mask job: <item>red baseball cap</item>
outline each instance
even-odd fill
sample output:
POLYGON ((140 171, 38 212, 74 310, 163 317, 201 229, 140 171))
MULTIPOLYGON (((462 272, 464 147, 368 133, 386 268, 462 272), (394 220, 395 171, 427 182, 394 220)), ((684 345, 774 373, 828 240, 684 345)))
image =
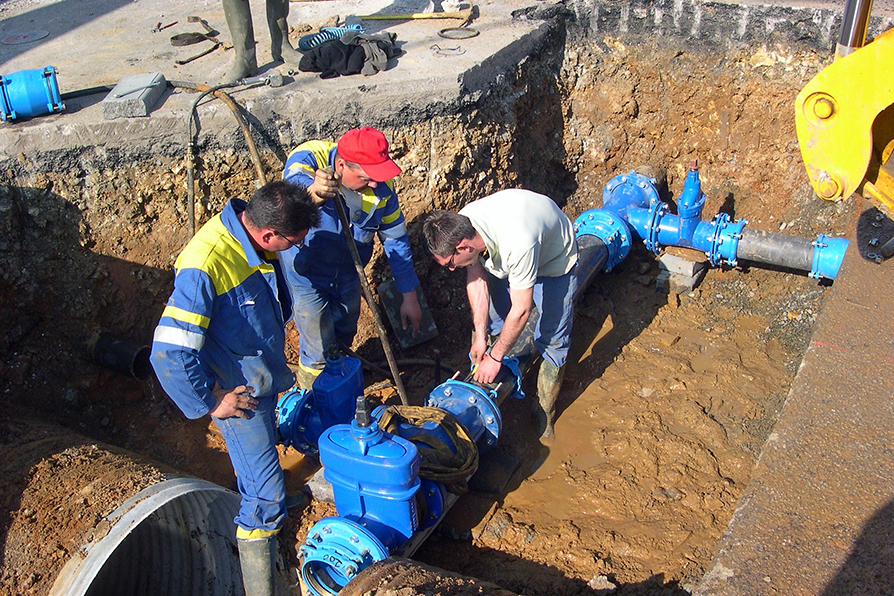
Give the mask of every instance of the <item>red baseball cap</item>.
POLYGON ((371 127, 363 127, 347 131, 337 143, 338 154, 347 161, 361 166, 365 173, 375 182, 384 182, 390 180, 400 174, 402 170, 388 155, 388 143, 383 133, 371 127))

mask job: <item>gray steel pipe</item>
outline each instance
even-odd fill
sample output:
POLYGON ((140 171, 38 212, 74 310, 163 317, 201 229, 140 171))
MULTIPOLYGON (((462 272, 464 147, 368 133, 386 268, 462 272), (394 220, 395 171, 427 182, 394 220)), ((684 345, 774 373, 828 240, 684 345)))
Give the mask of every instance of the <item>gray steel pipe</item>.
POLYGON ((748 228, 744 228, 741 232, 742 236, 738 243, 737 258, 760 263, 780 266, 801 271, 811 271, 814 253, 816 246, 814 240, 748 228))

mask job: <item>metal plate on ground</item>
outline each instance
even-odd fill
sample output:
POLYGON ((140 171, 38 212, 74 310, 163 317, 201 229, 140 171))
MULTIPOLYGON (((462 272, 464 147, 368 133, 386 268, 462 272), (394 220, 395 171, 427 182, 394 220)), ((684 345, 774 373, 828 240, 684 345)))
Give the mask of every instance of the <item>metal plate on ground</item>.
POLYGON ((33 30, 22 34, 10 36, 2 39, 2 43, 6 45, 14 45, 33 42, 48 36, 49 32, 44 30, 33 30))
POLYGON ((389 279, 379 284, 377 289, 382 307, 386 312, 396 338, 402 349, 413 347, 438 336, 438 331, 424 296, 420 287, 416 291, 422 314, 419 331, 414 337, 412 328, 403 329, 401 324, 400 313, 403 297, 396 289, 393 280, 389 279))

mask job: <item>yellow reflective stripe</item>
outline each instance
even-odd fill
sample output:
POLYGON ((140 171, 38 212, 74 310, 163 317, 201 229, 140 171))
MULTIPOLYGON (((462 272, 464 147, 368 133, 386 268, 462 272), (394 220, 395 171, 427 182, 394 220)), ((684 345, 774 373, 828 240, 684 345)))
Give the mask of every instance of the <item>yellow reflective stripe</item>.
POLYGON ((279 529, 271 530, 266 530, 258 529, 248 530, 237 526, 236 535, 237 539, 244 540, 261 539, 276 535, 279 531, 279 529))
POLYGON ((193 313, 177 307, 170 306, 166 306, 162 314, 162 317, 167 317, 204 328, 207 328, 210 323, 210 318, 199 314, 193 313))
POLYGON ((392 223, 398 219, 401 215, 401 211, 398 207, 392 214, 387 215, 382 218, 382 224, 386 225, 392 223))
POLYGON ((380 199, 374 192, 372 189, 366 189, 361 195, 361 208, 364 213, 369 214, 373 212, 384 199, 380 199))
POLYGON ((153 341, 155 342, 178 346, 193 349, 197 351, 203 347, 205 339, 204 335, 182 329, 159 325, 154 332, 153 341))
POLYGON ((217 295, 223 295, 242 283, 255 272, 271 273, 275 270, 270 263, 263 263, 256 267, 249 267, 241 243, 225 228, 218 214, 201 228, 177 259, 175 266, 178 271, 186 269, 197 269, 208 274, 214 286, 217 295))
POLYGON ((290 157, 298 152, 306 151, 311 153, 317 163, 317 168, 328 166, 329 152, 337 144, 332 142, 317 140, 312 140, 301 144, 288 156, 290 157))

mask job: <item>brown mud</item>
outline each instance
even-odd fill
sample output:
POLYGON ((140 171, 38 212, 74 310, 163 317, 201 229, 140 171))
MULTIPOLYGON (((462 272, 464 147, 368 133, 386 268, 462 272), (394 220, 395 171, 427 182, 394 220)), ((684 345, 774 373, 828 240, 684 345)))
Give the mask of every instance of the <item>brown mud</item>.
MULTIPOLYGON (((527 402, 511 401, 504 406, 504 432, 498 451, 521 462, 504 494, 470 493, 459 501, 446 525, 415 555, 423 562, 529 595, 618 594, 686 594, 707 567, 794 377, 828 287, 799 273, 753 268, 711 269, 696 291, 678 293, 656 286, 656 258, 638 246, 617 271, 599 276, 583 296, 575 318, 571 364, 559 402, 558 442, 542 451, 532 434, 527 402)), ((813 197, 799 154, 792 112, 796 93, 826 59, 815 54, 766 47, 710 53, 648 41, 605 39, 553 48, 520 67, 517 79, 507 82, 506 101, 489 101, 462 114, 387 130, 404 174, 398 187, 415 240, 421 215, 432 208, 452 208, 503 187, 522 186, 554 196, 572 218, 601 203, 601 190, 611 177, 646 163, 665 170, 670 197, 678 195, 689 161, 699 160, 706 197, 705 220, 722 209, 756 228, 807 237, 846 234, 855 215, 854 203, 828 204, 813 197)), ((112 167, 102 148, 93 155, 76 157, 56 172, 19 155, 17 170, 5 172, 0 200, 2 257, 0 370, 5 384, 0 402, 7 416, 35 415, 88 437, 151 458, 171 468, 233 488, 235 483, 223 443, 210 420, 186 421, 154 380, 137 382, 89 363, 82 346, 100 328, 148 340, 170 290, 172 262, 185 240, 184 170, 179 155, 144 156, 129 166, 112 167)), ((46 475, 45 460, 0 487, 2 558, 0 594, 46 594, 53 581, 50 572, 25 573, 37 555, 12 540, 22 524, 31 523, 28 542, 52 549, 61 544, 60 562, 85 529, 59 523, 34 524, 31 519, 48 519, 63 493, 35 509, 23 491, 29 480, 46 475)), ((444 364, 465 371, 470 324, 461 278, 421 259, 416 265, 441 336, 397 358, 432 358, 437 348, 444 364)), ((201 223, 231 196, 244 195, 252 189, 252 168, 246 154, 209 145, 202 154, 197 214, 201 223)), ((333 514, 332 506, 316 503, 292 513, 281 539, 293 565, 299 565, 294 547, 318 518, 333 514)), ((408 367, 406 385, 419 401, 436 382, 431 369, 408 367)), ((354 347, 371 360, 382 360, 368 313, 354 347)), ((107 516, 123 495, 109 494, 106 502, 90 503, 89 516, 107 516)), ((14 442, 4 444, 3 458, 25 458, 14 442)), ((388 271, 379 261, 370 272, 374 283, 388 271)), ((282 161, 266 154, 267 170, 277 172, 282 161)), ((384 389, 375 395, 394 402, 394 393, 384 389)))

